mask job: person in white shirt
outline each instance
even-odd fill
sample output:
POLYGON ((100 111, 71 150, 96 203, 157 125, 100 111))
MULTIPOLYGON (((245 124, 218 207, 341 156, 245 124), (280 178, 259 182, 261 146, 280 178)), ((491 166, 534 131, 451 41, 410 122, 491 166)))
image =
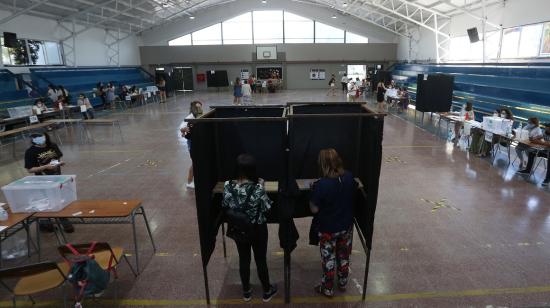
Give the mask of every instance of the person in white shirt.
POLYGON ((84 93, 81 93, 77 101, 77 104, 80 108, 82 117, 86 120, 89 119, 94 119, 94 114, 93 107, 90 102, 88 98, 86 97, 84 93))
POLYGON ((37 99, 32 107, 33 115, 39 115, 48 110, 47 109, 47 108, 41 99, 37 99))
MULTIPOLYGON (((191 136, 192 130, 192 125, 191 123, 183 121, 180 126, 180 131, 183 137, 187 140, 187 144, 190 157, 192 158, 191 154, 192 142, 191 136)), ((202 107, 202 103, 199 101, 192 101, 190 105, 190 114, 184 119, 194 119, 199 117, 203 114, 202 107)), ((195 189, 194 183, 193 174, 193 167, 192 162, 188 172, 187 183, 187 189, 195 189)))
POLYGON ((349 82, 347 85, 347 98, 348 102, 355 102, 355 101, 357 97, 357 92, 358 88, 356 84, 351 77, 349 80, 349 82))
MULTIPOLYGON (((542 139, 544 135, 542 130, 539 126, 539 118, 533 117, 528 119, 528 124, 523 129, 528 131, 529 142, 531 142, 542 139)), ((523 153, 526 152, 536 151, 529 146, 525 144, 520 142, 516 148, 516 153, 520 161, 520 169, 524 168, 523 167, 524 157, 523 153)))
POLYGON ((347 74, 344 74, 342 78, 341 79, 342 90, 345 94, 347 92, 348 88, 348 79, 347 74))
POLYGON ((243 97, 244 104, 249 103, 252 101, 251 95, 252 97, 252 89, 247 79, 245 79, 241 89, 243 97))

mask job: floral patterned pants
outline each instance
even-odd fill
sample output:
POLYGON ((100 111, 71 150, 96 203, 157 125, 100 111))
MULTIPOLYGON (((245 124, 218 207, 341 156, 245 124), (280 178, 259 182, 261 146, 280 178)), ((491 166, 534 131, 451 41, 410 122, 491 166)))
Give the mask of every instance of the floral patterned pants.
POLYGON ((335 271, 338 277, 338 282, 339 286, 345 287, 348 281, 350 256, 352 248, 353 227, 348 230, 335 233, 320 233, 320 244, 319 242, 321 256, 321 260, 323 271, 321 282, 322 288, 329 292, 332 292, 334 285, 335 271))

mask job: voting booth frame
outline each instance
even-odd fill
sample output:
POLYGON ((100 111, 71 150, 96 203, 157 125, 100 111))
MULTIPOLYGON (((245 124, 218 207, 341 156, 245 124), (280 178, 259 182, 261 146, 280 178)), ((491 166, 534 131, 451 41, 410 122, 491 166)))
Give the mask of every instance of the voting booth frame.
MULTIPOLYGON (((195 192, 200 244, 207 304, 210 300, 207 267, 215 247, 216 239, 221 226, 224 252, 226 257, 224 218, 222 207, 222 192, 214 189, 218 183, 236 178, 236 157, 242 153, 252 154, 256 158, 258 175, 266 181, 278 182, 277 191, 267 192, 274 204, 268 215, 268 223, 279 224, 278 234, 280 245, 284 252, 284 278, 285 302, 290 303, 291 252, 297 247, 298 232, 293 219, 310 216, 308 189, 299 188, 296 180, 319 178, 317 163, 319 151, 325 148, 334 148, 341 156, 345 166, 361 184, 354 200, 354 224, 366 256, 363 290, 363 300, 365 300, 375 211, 376 209, 382 154, 383 127, 385 114, 374 112, 361 103, 305 103, 297 102, 284 105, 240 106, 216 106, 199 118, 186 120, 191 126, 191 154, 194 172, 195 192)), ((317 263, 321 260, 310 260, 317 263)))

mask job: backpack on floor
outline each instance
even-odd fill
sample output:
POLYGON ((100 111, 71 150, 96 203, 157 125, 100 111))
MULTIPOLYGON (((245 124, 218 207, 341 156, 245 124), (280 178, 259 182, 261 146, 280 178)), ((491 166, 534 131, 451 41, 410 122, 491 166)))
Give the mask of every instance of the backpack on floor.
POLYGON ((97 242, 93 242, 86 254, 82 255, 70 244, 66 244, 66 247, 72 252, 73 256, 67 260, 70 265, 70 270, 68 274, 68 281, 75 287, 75 298, 77 303, 81 301, 84 297, 91 296, 100 293, 106 289, 110 279, 110 271, 113 259, 112 257, 109 261, 109 265, 107 270, 103 270, 94 258, 93 251, 97 242))

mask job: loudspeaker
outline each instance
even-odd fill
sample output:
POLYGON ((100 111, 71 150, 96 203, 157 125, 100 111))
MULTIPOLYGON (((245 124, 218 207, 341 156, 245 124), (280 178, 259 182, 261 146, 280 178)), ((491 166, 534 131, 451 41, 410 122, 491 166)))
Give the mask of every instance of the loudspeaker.
POLYGON ((5 32, 3 33, 4 43, 4 47, 13 48, 19 47, 18 46, 18 42, 17 37, 15 33, 5 32))
POLYGON ((467 30, 470 41, 470 43, 475 43, 479 41, 479 37, 478 32, 476 27, 475 27, 467 30))

